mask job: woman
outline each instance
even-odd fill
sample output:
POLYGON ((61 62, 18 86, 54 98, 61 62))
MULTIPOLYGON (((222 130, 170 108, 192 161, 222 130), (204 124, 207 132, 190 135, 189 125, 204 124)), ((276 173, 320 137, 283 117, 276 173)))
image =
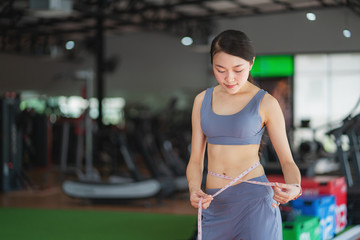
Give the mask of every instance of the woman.
POLYGON ((250 72, 255 59, 255 54, 250 41, 242 31, 228 30, 221 33, 213 40, 210 53, 213 69, 218 85, 202 92, 195 97, 192 115, 192 133, 191 154, 187 169, 187 176, 189 187, 191 205, 198 209, 199 201, 203 210, 202 219, 202 237, 206 240, 216 239, 273 240, 282 240, 282 231, 281 218, 278 204, 284 204, 302 194, 300 184, 301 176, 298 168, 294 162, 287 139, 284 118, 280 107, 276 99, 252 83, 250 72), (262 183, 268 183, 263 167, 259 163, 259 145, 266 126, 271 141, 279 158, 286 184, 276 183, 275 188, 238 181, 220 193, 216 193, 241 174, 246 175, 240 179, 254 181, 262 183), (206 182, 206 193, 201 190, 203 162, 206 145, 208 157, 208 174, 206 182))

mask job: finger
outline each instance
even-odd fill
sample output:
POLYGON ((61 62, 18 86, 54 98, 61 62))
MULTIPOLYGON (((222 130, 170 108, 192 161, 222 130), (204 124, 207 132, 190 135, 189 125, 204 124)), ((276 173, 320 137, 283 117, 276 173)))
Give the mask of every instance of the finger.
POLYGON ((202 202, 203 204, 208 203, 212 201, 211 199, 204 199, 202 202))
POLYGON ((287 184, 280 183, 276 183, 276 187, 274 188, 278 188, 280 191, 285 192, 289 191, 290 188, 289 187, 287 184))
POLYGON ((212 199, 212 196, 207 194, 203 192, 198 192, 198 197, 204 199, 202 200, 212 199))
POLYGON ((197 208, 198 208, 198 203, 193 203, 192 201, 191 205, 192 207, 197 208))
POLYGON ((281 203, 276 201, 272 203, 272 206, 275 208, 279 207, 280 204, 281 203))
POLYGON ((276 197, 272 199, 275 199, 273 200, 279 203, 283 203, 284 201, 282 198, 276 197))
POLYGON ((289 198, 289 189, 285 188, 284 189, 280 189, 276 187, 274 189, 274 195, 278 196, 282 198, 289 198))
POLYGON ((274 192, 273 199, 277 201, 282 203, 282 204, 286 203, 289 199, 290 196, 289 193, 277 190, 277 191, 275 190, 274 192))
POLYGON ((204 203, 205 202, 212 201, 213 199, 214 198, 210 195, 206 195, 202 197, 204 203))
POLYGON ((282 204, 284 204, 289 201, 289 196, 277 196, 273 198, 275 200, 281 203, 282 204))
POLYGON ((276 182, 275 185, 281 188, 285 188, 285 189, 289 188, 289 185, 285 183, 282 183, 276 182))
POLYGON ((281 196, 285 193, 282 191, 283 190, 277 187, 274 187, 273 189, 275 197, 276 196, 281 196))
POLYGON ((213 200, 213 196, 198 192, 192 196, 191 197, 190 201, 192 206, 196 208, 198 208, 200 199, 202 201, 202 205, 206 204, 207 208, 209 206, 211 201, 213 200))
POLYGON ((212 201, 213 199, 213 197, 211 195, 207 195, 206 198, 203 198, 208 201, 212 201))
POLYGON ((203 202, 202 208, 205 209, 206 209, 210 206, 211 202, 212 201, 204 203, 203 202))

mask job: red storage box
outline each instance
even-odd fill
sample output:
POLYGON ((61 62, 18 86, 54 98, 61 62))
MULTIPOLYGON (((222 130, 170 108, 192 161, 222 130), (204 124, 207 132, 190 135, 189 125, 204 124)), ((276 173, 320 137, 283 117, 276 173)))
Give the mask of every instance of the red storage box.
MULTIPOLYGON (((347 187, 345 177, 335 176, 317 176, 315 177, 302 177, 301 184, 303 191, 303 195, 335 195, 336 209, 336 226, 335 233, 338 233, 344 229, 347 223, 347 187)), ((267 177, 270 182, 278 182, 285 183, 284 179, 282 175, 268 175, 267 177)))

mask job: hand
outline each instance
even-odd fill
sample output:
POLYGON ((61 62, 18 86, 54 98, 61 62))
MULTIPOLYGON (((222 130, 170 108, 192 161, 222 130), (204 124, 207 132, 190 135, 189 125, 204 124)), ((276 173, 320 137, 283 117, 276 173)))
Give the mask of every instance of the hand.
POLYGON ((206 209, 208 208, 210 204, 213 199, 213 197, 212 196, 205 193, 200 189, 196 191, 193 191, 190 195, 190 201, 192 206, 196 208, 198 208, 199 203, 200 199, 201 197, 202 199, 202 209, 206 209))
POLYGON ((284 204, 297 197, 301 194, 301 187, 299 186, 294 185, 290 184, 276 183, 276 185, 277 186, 273 187, 274 193, 273 199, 279 203, 277 204, 284 204))

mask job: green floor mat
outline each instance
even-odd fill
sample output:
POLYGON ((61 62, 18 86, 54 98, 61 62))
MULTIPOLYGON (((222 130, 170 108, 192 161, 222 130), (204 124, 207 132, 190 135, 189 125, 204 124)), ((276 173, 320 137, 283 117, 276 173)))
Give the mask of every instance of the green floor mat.
POLYGON ((55 210, 33 209, 11 208, 0 208, 0 239, 5 240, 104 240, 143 240, 145 239, 150 240, 154 239, 159 240, 189 240, 195 231, 196 223, 196 216, 161 214, 139 213, 80 210, 55 210))

